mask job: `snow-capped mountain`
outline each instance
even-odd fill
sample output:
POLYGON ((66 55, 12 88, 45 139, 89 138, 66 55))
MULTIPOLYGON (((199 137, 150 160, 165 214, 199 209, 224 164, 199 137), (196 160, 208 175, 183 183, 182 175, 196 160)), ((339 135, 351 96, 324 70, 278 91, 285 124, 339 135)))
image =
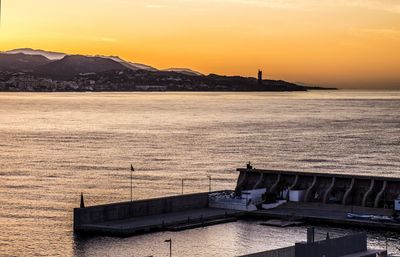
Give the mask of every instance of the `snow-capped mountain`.
MULTIPOLYGON (((70 54, 59 52, 45 51, 45 50, 26 48, 18 48, 20 49, 15 49, 7 51, 1 52, 0 53, 7 54, 16 54, 35 55, 43 56, 52 61, 60 60, 67 56, 70 56, 70 54)), ((98 57, 106 59, 110 59, 114 61, 119 63, 125 67, 132 70, 140 70, 155 71, 159 71, 159 70, 151 66, 144 64, 127 61, 117 56, 111 56, 97 55, 93 56, 87 55, 87 57, 98 57)), ((199 76, 204 75, 199 72, 186 68, 170 68, 162 71, 167 71, 181 73, 186 75, 199 76)))

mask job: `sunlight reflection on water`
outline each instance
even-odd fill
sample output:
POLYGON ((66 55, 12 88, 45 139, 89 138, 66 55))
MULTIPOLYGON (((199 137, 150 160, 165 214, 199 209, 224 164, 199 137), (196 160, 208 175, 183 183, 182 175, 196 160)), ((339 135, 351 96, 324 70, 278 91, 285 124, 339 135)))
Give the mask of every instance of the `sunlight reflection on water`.
MULTIPOLYGON (((234 188, 237 176, 235 169, 250 160, 261 168, 399 176, 400 172, 400 92, 386 92, 324 91, 320 92, 275 93, 82 93, 32 94, 0 93, 0 227, 0 248, 2 253, 20 256, 40 254, 46 255, 109 256, 166 256, 165 237, 174 237, 179 256, 232 256, 289 245, 304 238, 304 228, 276 229, 258 226, 256 222, 239 222, 172 234, 162 233, 123 239, 101 238, 75 239, 72 233, 72 208, 78 205, 80 192, 84 192, 87 204, 91 205, 129 199, 129 167, 132 162, 135 167, 135 199, 180 194, 180 178, 187 179, 185 193, 208 191, 208 174, 213 175, 213 190, 234 188)), ((371 232, 371 245, 382 245, 382 235, 371 232)), ((392 246, 399 242, 393 234, 392 246)), ((343 233, 350 232, 342 228, 343 233)))

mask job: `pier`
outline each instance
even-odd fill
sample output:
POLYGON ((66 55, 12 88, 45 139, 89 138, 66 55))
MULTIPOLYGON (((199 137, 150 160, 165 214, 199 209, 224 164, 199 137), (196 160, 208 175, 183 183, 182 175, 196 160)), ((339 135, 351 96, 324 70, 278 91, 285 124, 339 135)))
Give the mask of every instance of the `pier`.
POLYGON ((395 218, 400 191, 400 179, 396 178, 360 176, 356 175, 315 173, 253 169, 250 164, 246 169, 237 169, 239 174, 235 191, 231 190, 182 195, 86 207, 82 203, 81 208, 74 208, 74 231, 78 233, 98 235, 125 236, 161 231, 177 231, 235 221, 242 218, 251 218, 263 220, 274 219, 282 219, 282 223, 275 221, 271 223, 285 224, 290 221, 313 223, 323 223, 335 225, 357 226, 365 228, 400 231, 400 222, 395 218), (280 199, 278 204, 262 204, 269 195, 280 199), (362 216, 361 218, 352 218, 349 213, 362 216), (371 219, 364 219, 363 215, 374 217, 371 219))
POLYGON ((209 193, 203 193, 183 195, 151 199, 87 207, 74 209, 74 232, 81 234, 121 236, 121 237, 160 231, 176 231, 236 221, 243 212, 238 211, 213 208, 208 208, 208 197, 209 193))
POLYGON ((267 188, 270 193, 281 193, 285 191, 291 191, 300 193, 300 197, 299 201, 326 204, 337 204, 345 206, 357 206, 375 208, 394 209, 395 200, 400 196, 400 178, 339 174, 287 171, 276 170, 256 169, 250 167, 237 169, 239 176, 235 192, 239 193, 244 190, 249 190, 263 188, 267 188))
POLYGON ((371 215, 382 215, 389 216, 393 214, 393 210, 383 209, 367 208, 354 206, 330 205, 314 203, 294 203, 290 202, 273 209, 267 210, 260 210, 247 213, 247 217, 250 217, 263 220, 274 219, 303 221, 308 224, 324 224, 342 226, 348 226, 365 228, 389 231, 400 231, 400 223, 386 222, 357 219, 348 219, 347 214, 351 212, 359 213, 363 213, 371 215))

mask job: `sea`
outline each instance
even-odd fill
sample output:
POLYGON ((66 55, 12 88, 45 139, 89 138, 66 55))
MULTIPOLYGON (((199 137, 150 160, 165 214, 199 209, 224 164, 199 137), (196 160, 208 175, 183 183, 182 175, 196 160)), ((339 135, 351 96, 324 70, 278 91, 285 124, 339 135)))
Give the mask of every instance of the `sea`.
MULTIPOLYGON (((208 191, 209 181, 207 176, 211 176, 212 190, 234 189, 238 175, 236 168, 243 167, 250 161, 257 168, 332 173, 356 174, 400 177, 400 91, 340 91, 325 91, 269 93, 180 92, 128 93, 0 93, 0 256, 169 256, 169 245, 163 241, 172 238, 172 256, 234 256, 283 247, 305 240, 307 225, 293 228, 276 228, 261 226, 255 219, 178 232, 164 232, 125 238, 99 237, 79 237, 73 234, 72 223, 73 208, 78 207, 83 192, 86 206, 130 200, 130 164, 136 169, 133 175, 133 199, 143 199, 181 194, 183 178, 185 194, 208 191)), ((400 254, 400 233, 367 230, 370 248, 387 248, 392 255, 400 254)), ((317 232, 322 238, 329 231, 331 236, 349 234, 365 230, 346 227, 317 226, 317 232)))

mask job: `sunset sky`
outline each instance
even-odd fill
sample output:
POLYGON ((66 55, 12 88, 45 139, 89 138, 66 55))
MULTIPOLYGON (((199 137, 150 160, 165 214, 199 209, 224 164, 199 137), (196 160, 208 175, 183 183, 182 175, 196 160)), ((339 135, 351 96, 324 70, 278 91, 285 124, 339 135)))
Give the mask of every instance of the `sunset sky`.
POLYGON ((144 63, 158 68, 181 67, 188 67, 206 74, 211 73, 234 75, 255 76, 259 68, 263 70, 266 78, 345 88, 359 88, 364 87, 382 89, 387 88, 400 89, 400 1, 394 0, 182 0, 2 0, 2 18, 0 30, 0 50, 28 47, 69 53, 115 55, 134 62, 144 63))

